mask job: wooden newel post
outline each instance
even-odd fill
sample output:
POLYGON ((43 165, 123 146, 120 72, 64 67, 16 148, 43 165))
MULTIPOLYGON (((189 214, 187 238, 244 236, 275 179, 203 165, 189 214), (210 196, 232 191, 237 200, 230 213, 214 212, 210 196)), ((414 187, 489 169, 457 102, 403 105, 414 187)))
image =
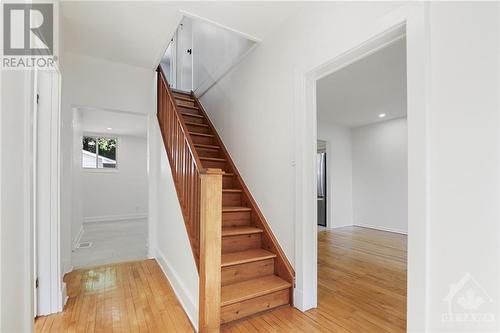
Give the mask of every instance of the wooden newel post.
POLYGON ((204 333, 210 333, 219 332, 220 328, 221 308, 221 244, 222 222, 222 179, 223 171, 220 169, 207 169, 206 173, 200 175, 201 181, 200 214, 200 239, 199 272, 199 332, 204 333))

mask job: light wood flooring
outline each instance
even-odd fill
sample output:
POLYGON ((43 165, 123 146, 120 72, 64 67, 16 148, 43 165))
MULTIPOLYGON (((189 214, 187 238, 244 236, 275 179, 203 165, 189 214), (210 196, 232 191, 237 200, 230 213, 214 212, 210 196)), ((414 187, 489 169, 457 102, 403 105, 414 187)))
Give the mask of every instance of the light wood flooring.
MULTIPOLYGON (((406 236, 397 234, 356 227, 347 227, 318 232, 318 301, 318 308, 303 313, 288 306, 281 307, 263 314, 223 325, 222 332, 398 332, 404 332, 406 327, 406 236)), ((69 300, 63 313, 37 319, 35 324, 37 332, 194 332, 188 319, 177 300, 167 280, 154 260, 145 260, 77 270, 67 275, 69 300)))

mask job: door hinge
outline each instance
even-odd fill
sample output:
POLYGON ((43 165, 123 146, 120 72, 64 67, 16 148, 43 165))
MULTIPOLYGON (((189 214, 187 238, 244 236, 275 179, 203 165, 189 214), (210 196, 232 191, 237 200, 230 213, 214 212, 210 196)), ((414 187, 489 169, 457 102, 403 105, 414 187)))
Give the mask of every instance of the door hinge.
POLYGON ((38 93, 37 92, 36 100, 36 104, 39 104, 39 97, 40 97, 38 93))
POLYGON ((35 288, 38 288, 39 286, 39 279, 37 278, 35 282, 35 288))

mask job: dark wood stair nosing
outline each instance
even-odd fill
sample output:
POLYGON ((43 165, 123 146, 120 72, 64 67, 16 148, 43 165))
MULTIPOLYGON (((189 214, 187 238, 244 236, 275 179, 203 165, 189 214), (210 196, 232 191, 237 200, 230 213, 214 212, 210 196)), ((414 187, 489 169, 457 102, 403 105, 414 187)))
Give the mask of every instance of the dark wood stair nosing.
POLYGON ((241 193, 244 191, 241 189, 234 188, 230 188, 228 189, 224 189, 221 191, 228 193, 241 193))
POLYGON ((234 266, 245 264, 277 258, 277 254, 261 249, 257 249, 261 251, 251 250, 222 254, 221 268, 229 267, 234 266), (231 258, 228 260, 227 258, 231 258))
POLYGON ((195 143, 194 146, 198 148, 206 149, 219 150, 220 148, 220 146, 214 145, 201 144, 195 143))
POLYGON ((222 207, 222 213, 226 213, 241 212, 248 212, 252 211, 252 209, 251 207, 237 206, 225 206, 227 207, 222 207))
POLYGON ((205 133, 202 133, 189 131, 189 134, 192 135, 198 136, 209 137, 214 137, 214 135, 205 133))
POLYGON ((192 95, 192 93, 187 91, 180 90, 170 87, 171 91, 174 93, 179 94, 186 95, 191 97, 192 95))
POLYGON ((175 101, 176 100, 180 100, 184 101, 191 102, 195 103, 195 100, 191 97, 178 96, 174 96, 175 101))
POLYGON ((231 288, 240 287, 237 289, 241 290, 240 295, 233 295, 233 298, 228 299, 224 299, 224 292, 222 291, 221 307, 228 306, 237 303, 243 302, 247 300, 274 293, 275 292, 288 289, 292 287, 292 285, 275 275, 269 275, 271 276, 262 277, 232 284, 222 287, 223 289, 227 288, 231 288), (248 293, 248 290, 245 286, 246 285, 256 284, 260 282, 265 283, 258 287, 262 290, 252 290, 252 293, 248 293), (275 285, 271 288, 266 288, 266 283, 271 283, 275 285), (244 291, 247 291, 245 295, 244 291))
POLYGON ((235 226, 233 227, 223 227, 222 230, 222 237, 230 237, 243 235, 247 235, 263 233, 264 230, 256 227, 250 226, 235 226))
POLYGON ((185 123, 186 125, 197 126, 204 127, 208 127, 208 125, 207 124, 199 123, 190 122, 186 121, 185 123))
POLYGON ((199 110, 199 108, 195 106, 190 106, 179 104, 177 104, 178 107, 183 108, 194 110, 199 110))
POLYGON ((205 156, 200 156, 200 160, 213 161, 221 162, 225 162, 228 161, 224 158, 209 157, 205 156))
POLYGON ((181 110, 181 113, 180 111, 181 115, 185 116, 189 116, 198 118, 202 118, 205 119, 205 117, 203 115, 190 113, 188 112, 182 112, 181 110))

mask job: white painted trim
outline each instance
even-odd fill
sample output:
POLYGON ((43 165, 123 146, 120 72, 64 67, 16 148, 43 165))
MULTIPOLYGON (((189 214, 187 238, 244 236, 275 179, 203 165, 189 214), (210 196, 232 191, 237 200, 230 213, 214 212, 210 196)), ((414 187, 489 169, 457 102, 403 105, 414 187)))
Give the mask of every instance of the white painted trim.
POLYGON ((229 27, 209 19, 190 12, 184 10, 180 10, 180 11, 183 15, 193 19, 201 20, 210 24, 226 30, 237 34, 245 38, 255 42, 260 42, 263 40, 262 39, 251 35, 240 31, 229 27))
POLYGON ((58 70, 40 72, 38 76, 44 75, 44 82, 50 87, 45 87, 46 96, 40 95, 41 99, 50 99, 48 106, 51 110, 44 110, 44 114, 38 114, 38 118, 45 124, 45 132, 37 131, 38 138, 34 139, 34 143, 45 140, 50 150, 50 154, 43 154, 37 153, 37 159, 41 162, 36 167, 38 176, 38 169, 43 165, 48 174, 42 176, 48 178, 48 182, 44 182, 43 193, 48 193, 48 201, 37 202, 37 207, 44 204, 44 215, 37 215, 37 225, 40 229, 36 234, 39 249, 42 249, 43 255, 39 254, 37 259, 38 277, 40 282, 38 290, 38 302, 37 315, 45 315, 62 311, 64 303, 60 248, 61 235, 60 226, 60 179, 61 175, 60 132, 61 125, 60 120, 61 100, 61 75, 58 70))
MULTIPOLYGON (((2 292, 3 288, 2 287, 3 285, 2 280, 3 274, 2 269, 2 265, 0 265, 0 322, 1 324, 2 322, 2 304, 1 300, 3 299, 2 292)), ((0 190, 0 240, 3 239, 2 236, 2 224, 3 226, 2 219, 2 190, 0 190)), ((0 184, 3 184, 2 179, 2 155, 0 152, 0 184)), ((0 99, 2 95, 2 71, 0 71, 0 99)), ((3 112, 0 112, 0 131, 2 128, 2 116, 3 112)), ((3 147, 4 143, 2 141, 2 137, 0 134, 0 147, 3 147)), ((0 258, 2 258, 2 247, 0 244, 0 258)), ((0 11, 0 15, 4 16, 3 15, 3 11, 0 11)), ((0 330, 3 326, 0 324, 0 330)), ((0 103, 0 108, 1 106, 1 101, 0 103)))
POLYGON ((129 220, 144 219, 148 218, 148 214, 144 213, 138 213, 136 214, 132 214, 114 215, 100 216, 84 217, 83 224, 89 224, 105 222, 113 222, 124 221, 129 220))
POLYGON ((33 203, 33 136, 33 101, 35 97, 34 92, 34 73, 31 71, 26 71, 25 75, 25 87, 24 128, 24 145, 23 149, 24 167, 24 182, 22 190, 24 194, 24 218, 23 223, 24 235, 23 244, 25 247, 23 252, 24 256, 21 260, 24 267, 25 276, 22 277, 25 287, 25 292, 19 297, 24 297, 24 303, 28 307, 23 309, 23 315, 29 331, 33 331, 35 313, 34 312, 34 304, 33 289, 35 285, 34 274, 34 258, 33 253, 34 235, 33 224, 34 220, 33 203))
POLYGON ((294 74, 294 106, 292 123, 296 132, 295 164, 296 168, 295 181, 295 241, 296 301, 294 305, 303 311, 317 306, 317 240, 315 174, 316 142, 317 138, 315 84, 316 80, 362 54, 366 53, 367 46, 373 47, 387 42, 388 33, 405 23, 407 44, 408 116, 408 152, 409 176, 408 189, 409 193, 408 222, 408 273, 407 328, 408 332, 420 332, 427 331, 429 314, 427 303, 429 298, 427 233, 429 220, 428 213, 428 190, 429 186, 428 167, 428 139, 429 68, 428 3, 412 3, 394 10, 378 20, 362 41, 346 52, 315 68, 296 68, 294 74))
POLYGON ((387 232, 402 234, 406 235, 408 234, 407 231, 403 230, 404 229, 392 228, 382 227, 373 225, 361 224, 355 224, 352 226, 358 227, 372 229, 387 232))
POLYGON ((82 237, 84 232, 83 225, 82 223, 78 232, 73 241, 73 249, 76 249, 81 240, 82 237))
POLYGON ((198 301, 191 292, 189 288, 187 288, 178 274, 173 268, 159 249, 156 249, 155 252, 156 253, 155 258, 160 266, 164 274, 168 279, 177 298, 181 304, 188 317, 189 318, 194 329, 198 332, 198 301))

